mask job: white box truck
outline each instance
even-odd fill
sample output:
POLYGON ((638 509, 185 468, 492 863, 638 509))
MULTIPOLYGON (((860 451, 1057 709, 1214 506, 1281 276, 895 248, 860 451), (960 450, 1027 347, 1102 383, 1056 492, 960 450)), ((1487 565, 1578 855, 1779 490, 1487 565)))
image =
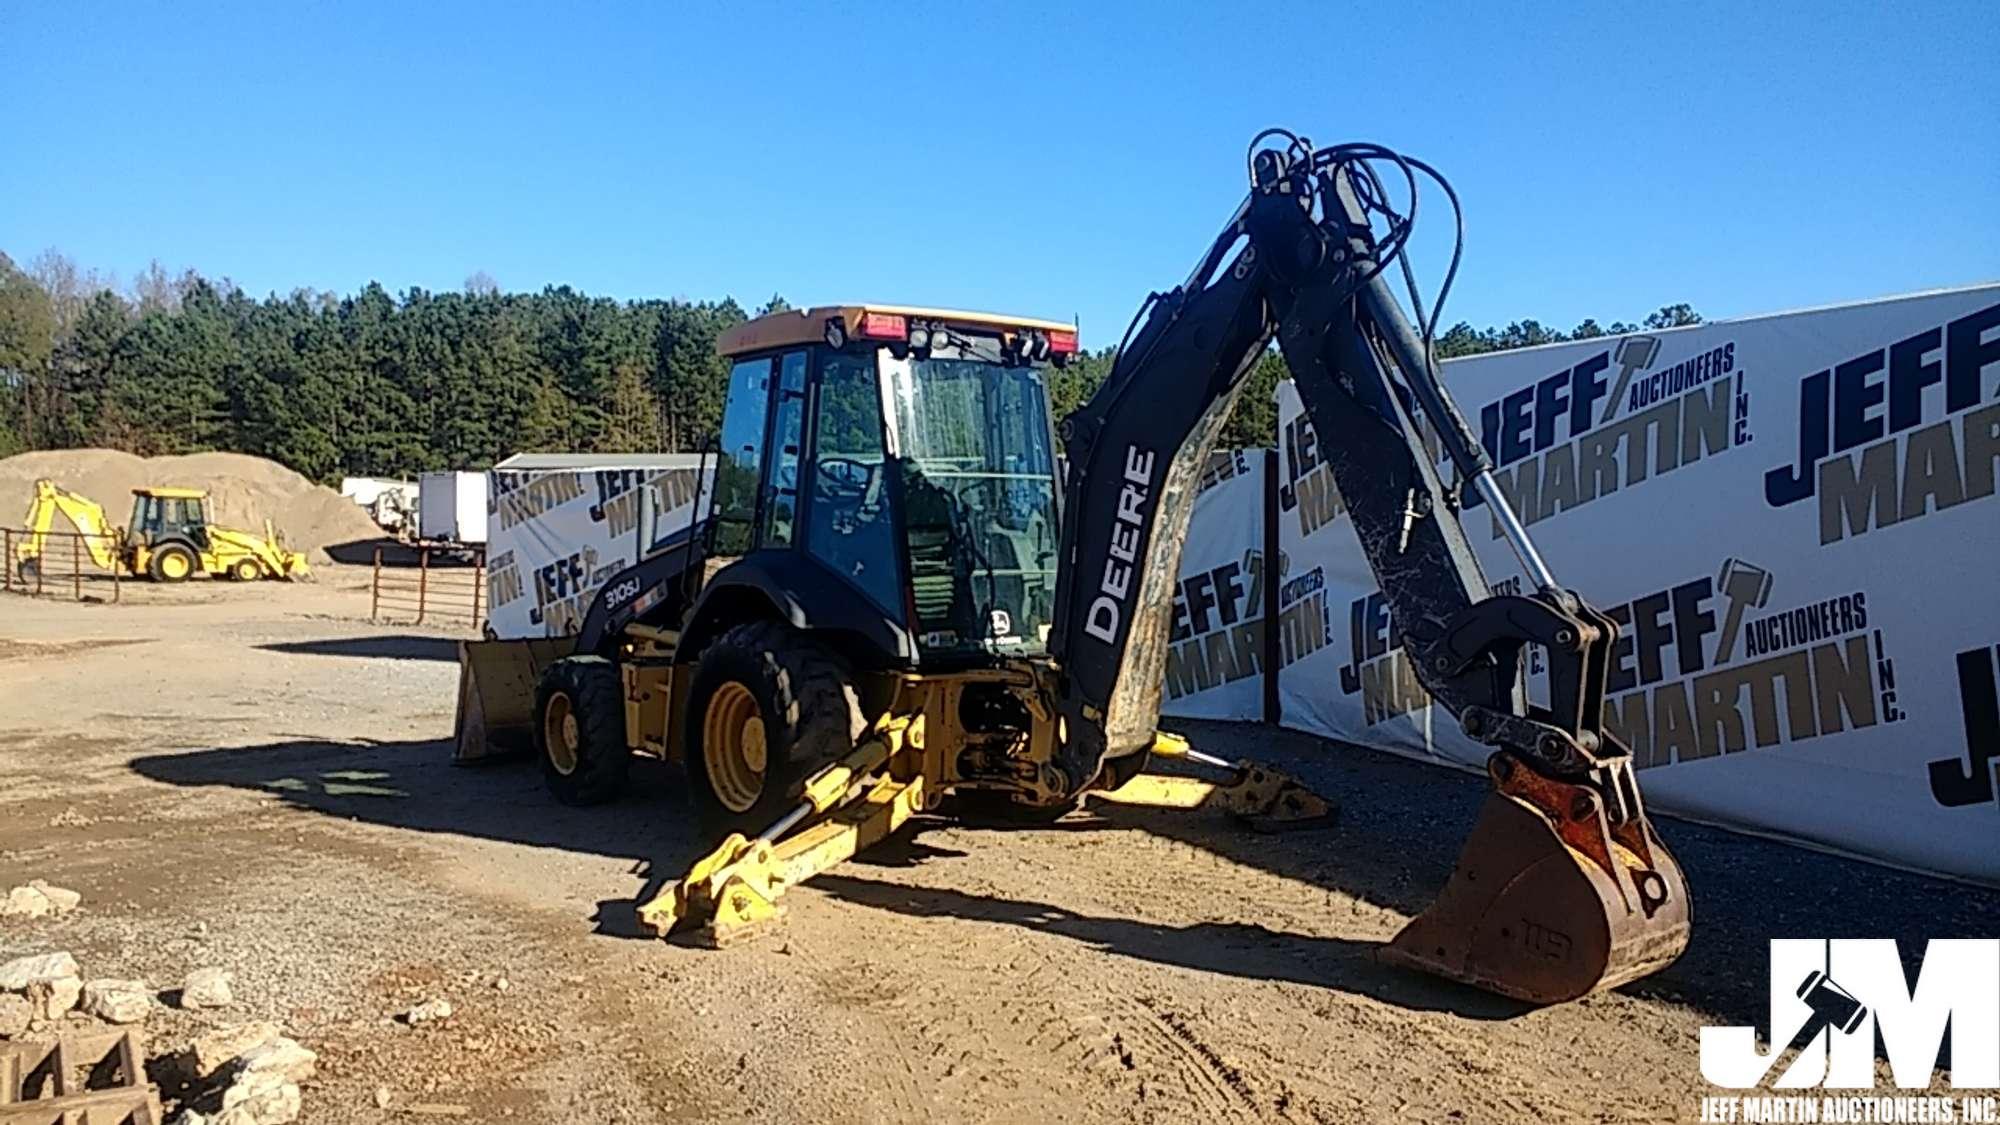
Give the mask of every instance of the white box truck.
POLYGON ((420 476, 418 534, 423 541, 463 545, 484 545, 487 540, 488 487, 486 473, 460 471, 456 472, 427 472, 420 476))

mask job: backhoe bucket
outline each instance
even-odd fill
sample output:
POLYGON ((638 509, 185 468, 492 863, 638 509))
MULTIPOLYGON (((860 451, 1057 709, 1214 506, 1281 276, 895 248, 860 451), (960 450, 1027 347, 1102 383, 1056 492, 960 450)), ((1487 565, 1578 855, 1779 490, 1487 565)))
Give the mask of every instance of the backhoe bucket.
POLYGON ((1689 938, 1690 904, 1680 869, 1641 814, 1613 826, 1592 789, 1545 778, 1498 753, 1488 765, 1498 788, 1488 798, 1439 898, 1380 951, 1383 961, 1422 970, 1535 1004, 1562 1003, 1666 968, 1683 951, 1689 938))

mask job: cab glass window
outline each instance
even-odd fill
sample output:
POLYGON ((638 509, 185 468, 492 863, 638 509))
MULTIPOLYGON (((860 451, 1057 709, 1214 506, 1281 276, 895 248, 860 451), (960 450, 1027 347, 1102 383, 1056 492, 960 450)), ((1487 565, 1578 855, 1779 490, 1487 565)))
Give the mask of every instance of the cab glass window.
POLYGON ((772 361, 767 357, 738 361, 733 367, 722 427, 715 479, 714 554, 722 557, 739 556, 751 550, 756 519, 760 469, 768 424, 772 361))
POLYGON ((905 360, 883 355, 889 421, 896 436, 904 529, 919 641, 928 652, 971 651, 1039 652, 1044 649, 1052 621, 1058 535, 1055 464, 1050 442, 1045 388, 1037 368, 1002 365, 970 351, 905 360))
POLYGON ((765 486, 763 527, 759 545, 768 547, 785 546, 792 544, 799 503, 798 480, 805 398, 806 352, 796 351, 782 356, 771 433, 772 449, 765 486))
POLYGON ((897 543, 887 484, 879 383, 873 356, 828 352, 822 358, 819 386, 807 549, 826 565, 867 593, 880 607, 899 619, 902 615, 896 557, 897 543))

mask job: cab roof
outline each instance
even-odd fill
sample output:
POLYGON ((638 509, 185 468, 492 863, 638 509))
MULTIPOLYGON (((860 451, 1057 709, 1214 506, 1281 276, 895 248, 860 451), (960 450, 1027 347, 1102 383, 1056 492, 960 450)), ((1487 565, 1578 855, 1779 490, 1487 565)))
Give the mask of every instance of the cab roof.
POLYGON ((785 310, 755 318, 722 333, 717 340, 717 354, 728 357, 779 347, 819 342, 825 338, 827 322, 838 317, 848 338, 862 336, 863 319, 871 314, 939 322, 962 329, 1007 335, 1026 330, 1074 335, 1077 327, 1070 323, 981 312, 883 304, 852 304, 785 310))
POLYGON ((131 490, 135 496, 148 496, 169 499, 201 499, 207 496, 206 490, 180 487, 138 487, 131 490))

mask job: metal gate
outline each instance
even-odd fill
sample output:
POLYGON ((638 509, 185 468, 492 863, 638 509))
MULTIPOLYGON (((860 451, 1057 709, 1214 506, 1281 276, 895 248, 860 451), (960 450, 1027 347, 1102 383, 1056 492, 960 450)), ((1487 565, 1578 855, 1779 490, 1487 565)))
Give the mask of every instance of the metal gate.
POLYGON ((407 548, 389 548, 393 553, 385 559, 385 547, 379 546, 374 550, 370 617, 371 621, 429 625, 479 632, 486 621, 486 571, 483 550, 475 548, 441 548, 418 545, 407 548))
POLYGON ((121 573, 116 561, 120 545, 116 535, 50 531, 39 535, 21 528, 0 529, 0 560, 4 560, 4 578, 0 578, 0 590, 31 596, 46 596, 86 601, 115 602, 120 598, 121 573), (112 557, 115 563, 108 571, 95 561, 96 553, 112 557))

